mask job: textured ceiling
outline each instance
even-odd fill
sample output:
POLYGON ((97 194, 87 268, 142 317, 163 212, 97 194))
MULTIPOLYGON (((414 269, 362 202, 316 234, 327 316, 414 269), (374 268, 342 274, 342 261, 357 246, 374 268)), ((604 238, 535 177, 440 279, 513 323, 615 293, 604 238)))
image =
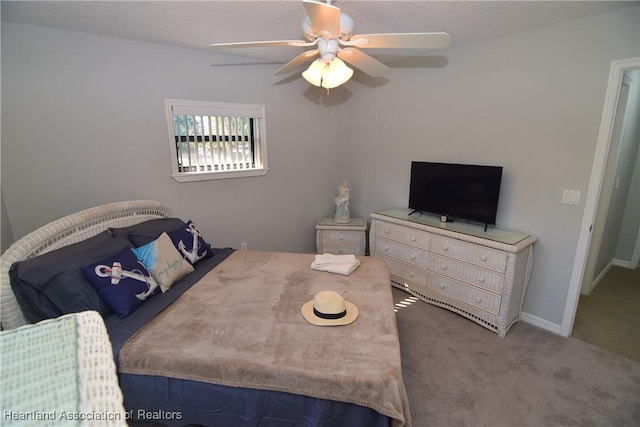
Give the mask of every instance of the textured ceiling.
MULTIPOLYGON (((302 38, 301 23, 306 15, 301 0, 266 1, 8 1, 2 0, 1 20, 174 45, 196 49, 206 49, 210 43, 267 40, 295 39, 302 38)), ((467 44, 526 30, 540 28, 564 21, 636 5, 640 2, 592 1, 344 1, 331 2, 355 20, 355 33, 434 32, 444 31, 450 34, 453 45, 467 44)), ((224 52, 250 57, 285 62, 296 54, 289 47, 238 49, 224 52)))

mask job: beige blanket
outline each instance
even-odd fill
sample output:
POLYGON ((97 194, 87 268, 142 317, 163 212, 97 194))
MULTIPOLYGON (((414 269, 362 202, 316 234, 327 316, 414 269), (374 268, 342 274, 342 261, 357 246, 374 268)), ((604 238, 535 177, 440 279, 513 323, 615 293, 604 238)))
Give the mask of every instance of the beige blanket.
POLYGON ((310 269, 314 255, 271 252, 237 251, 205 276, 187 292, 150 322, 125 344, 119 355, 120 372, 147 375, 157 375, 234 386, 266 390, 273 390, 357 404, 371 408, 392 418, 395 426, 410 426, 410 414, 402 376, 400 352, 388 270, 383 260, 360 256, 361 264, 349 277, 310 269), (313 326, 304 320, 300 307, 321 290, 334 290, 359 307, 359 318, 350 325, 334 327, 313 326))

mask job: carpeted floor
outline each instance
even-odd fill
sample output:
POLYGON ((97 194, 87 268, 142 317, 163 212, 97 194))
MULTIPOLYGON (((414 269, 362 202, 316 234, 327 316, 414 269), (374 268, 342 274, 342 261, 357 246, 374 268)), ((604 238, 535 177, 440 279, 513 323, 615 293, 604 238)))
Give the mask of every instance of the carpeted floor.
POLYGON ((633 270, 614 266, 606 274, 589 296, 581 295, 577 309, 572 333, 573 337, 640 362, 640 269, 633 270))
MULTIPOLYGON (((414 427, 438 426, 640 426, 640 363, 573 338, 562 337, 523 322, 515 324, 504 338, 456 314, 420 301, 398 306, 397 318, 403 362, 404 376, 410 403, 414 427)), ((394 299, 399 303, 410 295, 394 288, 394 299)))

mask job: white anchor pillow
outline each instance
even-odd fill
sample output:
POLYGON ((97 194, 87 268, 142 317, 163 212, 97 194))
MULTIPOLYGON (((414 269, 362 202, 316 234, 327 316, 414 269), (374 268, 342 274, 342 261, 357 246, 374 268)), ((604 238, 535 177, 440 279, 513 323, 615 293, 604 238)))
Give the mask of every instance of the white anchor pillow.
POLYGON ((158 284, 163 292, 168 291, 175 281, 194 271, 194 269, 182 256, 176 249, 167 233, 163 232, 157 239, 145 245, 133 249, 135 256, 144 264, 158 284))
POLYGON ((174 245, 185 259, 192 265, 204 258, 208 258, 214 254, 210 250, 210 245, 203 238, 195 225, 190 219, 185 225, 168 233, 174 245))
POLYGON ((95 263, 82 267, 82 271, 104 301, 121 317, 125 317, 130 314, 151 297, 158 293, 159 287, 157 283, 150 273, 134 254, 131 248, 127 247, 118 253, 95 263))

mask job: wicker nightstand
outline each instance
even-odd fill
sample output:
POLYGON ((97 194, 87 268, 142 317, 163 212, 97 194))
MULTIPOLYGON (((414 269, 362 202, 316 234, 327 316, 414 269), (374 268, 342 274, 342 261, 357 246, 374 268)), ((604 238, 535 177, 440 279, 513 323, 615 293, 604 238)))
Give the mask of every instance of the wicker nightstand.
POLYGON ((367 222, 362 218, 351 218, 351 222, 347 224, 342 224, 338 223, 332 218, 321 218, 316 225, 316 243, 317 253, 348 254, 361 255, 365 255, 366 251, 366 239, 367 222))

